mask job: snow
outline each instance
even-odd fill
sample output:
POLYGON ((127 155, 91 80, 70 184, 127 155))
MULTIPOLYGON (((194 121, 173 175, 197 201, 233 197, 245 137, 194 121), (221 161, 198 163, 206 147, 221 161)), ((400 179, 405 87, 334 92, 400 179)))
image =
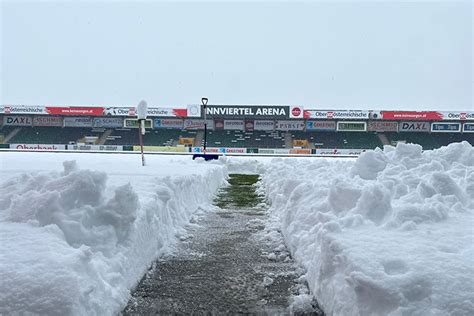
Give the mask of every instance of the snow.
MULTIPOLYGON (((130 292, 154 260, 169 250, 179 238, 188 238, 184 229, 196 213, 205 211, 217 188, 224 183, 227 172, 260 173, 263 178, 259 192, 265 191, 270 205, 270 220, 249 222, 249 226, 266 227, 261 238, 276 241, 273 252, 261 254, 277 262, 289 259, 283 240, 293 257, 305 270, 300 282, 308 282, 311 293, 302 292, 292 298, 291 311, 304 311, 311 305, 313 294, 327 315, 474 315, 474 148, 464 141, 432 151, 422 151, 418 145, 400 144, 366 152, 358 158, 285 158, 223 157, 214 162, 193 161, 187 156, 147 156, 147 166, 142 169, 138 155, 46 153, 0 153, 0 314, 20 313, 95 315, 110 315, 118 313, 127 301, 130 292)), ((264 284, 271 284, 270 276, 264 284)))
POLYGON ((217 189, 223 182, 227 172, 225 166, 194 161, 189 157, 172 157, 148 156, 146 167, 142 167, 139 155, 104 154, 12 153, 1 153, 0 160, 0 314, 26 314, 30 313, 56 315, 110 315, 118 313, 127 303, 130 291, 137 283, 154 260, 173 246, 194 213, 208 209, 208 205, 217 189))
POLYGON ((306 270, 306 278, 312 291, 326 315, 474 315, 474 219, 474 148, 465 141, 436 150, 423 152, 418 145, 404 144, 364 153, 357 160, 301 159, 275 159, 267 163, 263 180, 271 206, 272 220, 266 228, 269 235, 280 229, 293 256, 306 270))

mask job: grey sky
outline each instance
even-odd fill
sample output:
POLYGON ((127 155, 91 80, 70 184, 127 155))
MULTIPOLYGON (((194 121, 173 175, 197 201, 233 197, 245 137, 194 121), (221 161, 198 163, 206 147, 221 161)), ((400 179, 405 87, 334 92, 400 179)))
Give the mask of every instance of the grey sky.
POLYGON ((304 105, 308 108, 473 110, 473 10, 471 1, 417 2, 358 1, 330 2, 177 2, 143 2, 80 1, 32 2, 2 1, 1 81, 0 100, 1 104, 92 105, 122 105, 135 104, 142 99, 155 106, 177 106, 199 102, 201 95, 207 95, 211 103, 238 104, 285 104, 304 105))

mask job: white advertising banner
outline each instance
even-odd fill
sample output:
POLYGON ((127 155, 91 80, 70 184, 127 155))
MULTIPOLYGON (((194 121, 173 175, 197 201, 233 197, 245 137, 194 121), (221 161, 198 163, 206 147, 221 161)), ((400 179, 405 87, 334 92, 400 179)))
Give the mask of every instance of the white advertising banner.
POLYGON ((123 146, 113 145, 67 145, 67 150, 89 151, 123 151, 123 146))
POLYGON ((275 127, 276 130, 285 131, 291 131, 289 130, 298 131, 303 131, 305 127, 305 125, 304 121, 294 121, 280 120, 276 122, 275 127))
POLYGON ((8 126, 32 126, 32 118, 29 116, 4 116, 3 119, 3 125, 8 126))
POLYGON ((299 106, 290 106, 290 110, 289 114, 290 118, 299 119, 303 119, 304 115, 304 112, 303 107, 299 106))
POLYGON ((34 116, 32 120, 33 127, 34 126, 49 126, 62 127, 63 125, 63 119, 62 117, 54 116, 34 116))
POLYGON ((183 120, 177 119, 155 119, 154 122, 154 128, 158 129, 163 128, 183 129, 183 120))
POLYGON ((368 131, 385 132, 397 132, 398 130, 398 122, 394 121, 369 121, 368 124, 367 129, 368 131))
POLYGON ((187 117, 201 117, 201 105, 194 104, 192 105, 187 105, 187 117))
POLYGON ((91 117, 65 117, 64 120, 64 127, 92 127, 93 121, 91 117))
POLYGON ((105 108, 104 109, 104 115, 107 116, 136 116, 136 111, 134 107, 107 107, 105 108))
POLYGON ((43 114, 47 115, 49 113, 46 111, 46 107, 38 105, 29 106, 25 105, 7 105, 3 106, 3 113, 8 114, 43 114))
POLYGON ((323 121, 307 121, 306 124, 306 130, 311 131, 332 131, 336 130, 336 122, 334 121, 330 121, 327 120, 323 121))
POLYGON ((406 122, 401 122, 399 126, 399 131, 402 132, 430 132, 430 123, 428 122, 419 121, 411 122, 413 121, 408 121, 406 122))
POLYGON ((369 150, 371 149, 316 149, 315 152, 315 154, 320 155, 359 155, 364 152, 369 150))
POLYGON ((244 120, 224 120, 224 129, 227 130, 244 130, 245 128, 244 120))
POLYGON ((47 144, 10 144, 10 149, 24 150, 43 151, 50 151, 63 150, 67 149, 65 145, 47 144))
POLYGON ((255 120, 254 123, 254 130, 260 130, 271 131, 275 129, 275 122, 270 120, 255 120))
POLYGON ((123 127, 123 119, 118 117, 97 117, 93 119, 93 127, 113 128, 118 128, 123 127))
MULTIPOLYGON (((194 129, 192 130, 199 129, 204 129, 204 120, 186 119, 184 121, 184 129, 194 129)), ((207 120, 207 129, 214 129, 214 121, 212 120, 207 120)))
POLYGON ((465 112, 459 111, 452 111, 450 112, 441 112, 443 117, 443 120, 474 120, 474 111, 463 111, 465 112))
POLYGON ((305 115, 304 115, 306 119, 369 119, 369 111, 351 110, 338 110, 334 111, 328 110, 304 110, 305 115))

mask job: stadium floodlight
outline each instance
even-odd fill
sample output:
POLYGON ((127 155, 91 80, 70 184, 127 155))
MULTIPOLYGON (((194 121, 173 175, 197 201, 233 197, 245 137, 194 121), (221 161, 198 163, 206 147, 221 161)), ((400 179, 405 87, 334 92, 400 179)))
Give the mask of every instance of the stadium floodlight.
POLYGON ((136 109, 137 117, 138 121, 139 137, 140 146, 141 148, 142 166, 145 166, 145 161, 143 145, 143 137, 145 134, 145 125, 147 114, 147 102, 143 100, 141 101, 140 101, 136 109))

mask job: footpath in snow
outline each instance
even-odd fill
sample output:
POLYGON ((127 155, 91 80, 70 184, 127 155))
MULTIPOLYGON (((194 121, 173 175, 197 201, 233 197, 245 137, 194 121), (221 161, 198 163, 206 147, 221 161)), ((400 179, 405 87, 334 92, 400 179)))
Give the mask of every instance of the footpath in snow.
POLYGON ((264 226, 263 220, 266 216, 266 205, 263 201, 263 195, 255 192, 257 175, 230 175, 230 186, 225 187, 216 198, 216 209, 196 217, 188 228, 174 252, 158 260, 137 287, 123 314, 128 315, 170 314, 224 314, 247 313, 263 315, 273 315, 305 312, 305 315, 318 315, 305 283, 298 279, 300 272, 286 250, 280 234, 280 239, 264 240, 260 233, 264 226))

